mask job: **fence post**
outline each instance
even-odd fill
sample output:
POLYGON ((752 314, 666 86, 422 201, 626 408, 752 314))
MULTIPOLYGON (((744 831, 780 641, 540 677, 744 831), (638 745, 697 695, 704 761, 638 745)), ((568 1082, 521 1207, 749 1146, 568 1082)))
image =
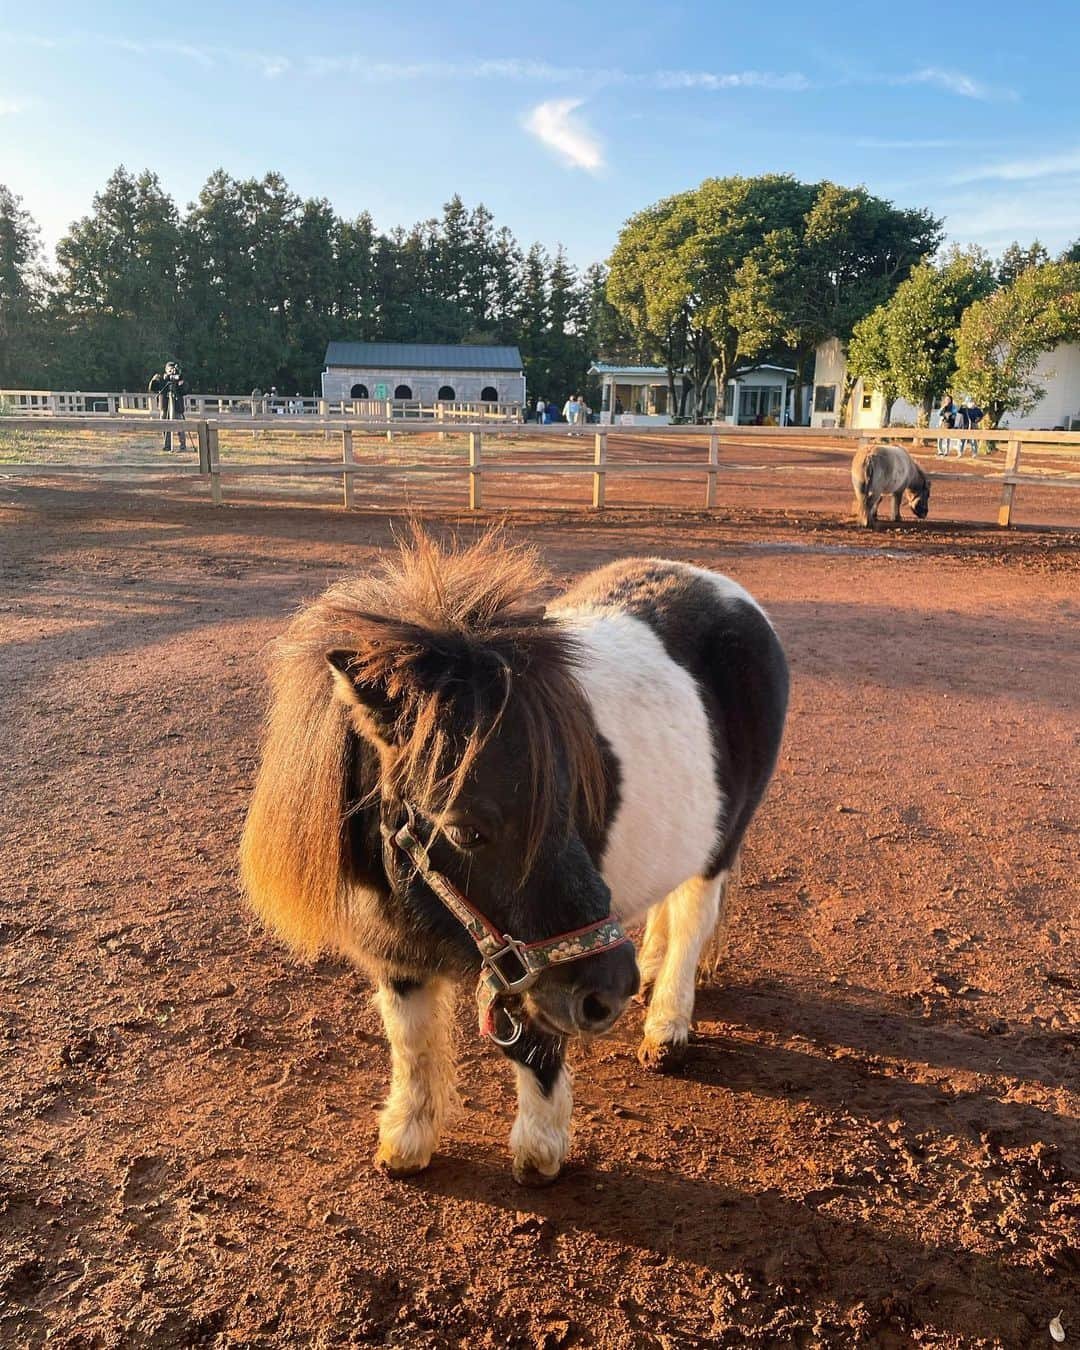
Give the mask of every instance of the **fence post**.
POLYGON ((998 515, 998 527, 1009 527, 1011 523, 1011 516, 1016 484, 1007 480, 1018 472, 1021 454, 1021 441, 1017 435, 1011 434, 1009 438, 1004 471, 1005 479, 998 515))
POLYGON ((707 474, 705 501, 706 510, 714 508, 716 503, 717 470, 719 459, 719 432, 714 429, 710 431, 708 461, 709 470, 707 474))
POLYGON ((480 508, 482 503, 481 463, 482 451, 482 437, 479 431, 469 432, 469 510, 476 510, 480 508))
MULTIPOLYGON (((354 482, 352 473, 343 473, 343 504, 346 509, 352 508, 354 504, 354 482)), ((346 465, 353 463, 353 437, 351 429, 343 429, 342 434, 342 453, 343 461, 346 465)))
POLYGON ((389 425, 392 420, 392 404, 390 399, 387 399, 385 405, 385 416, 388 426, 386 434, 386 438, 388 442, 393 442, 393 432, 389 425))
POLYGON ((216 506, 221 506, 223 501, 220 471, 219 428, 213 424, 208 424, 208 454, 212 503, 216 506))
POLYGON ((604 508, 606 485, 606 471, 602 466, 606 465, 607 451, 607 433, 602 431, 595 434, 594 455, 593 494, 592 508, 599 510, 604 508))
POLYGON ((200 475, 205 477, 209 475, 210 468, 208 428, 205 419, 201 419, 197 422, 196 429, 200 475))

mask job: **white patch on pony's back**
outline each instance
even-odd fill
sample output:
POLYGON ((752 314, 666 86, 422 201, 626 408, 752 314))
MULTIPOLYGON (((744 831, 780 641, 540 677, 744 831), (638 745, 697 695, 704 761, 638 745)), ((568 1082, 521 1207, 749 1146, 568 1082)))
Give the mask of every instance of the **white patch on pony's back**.
POLYGON ((612 910, 619 919, 633 923, 684 881, 703 872, 717 848, 723 801, 716 779, 709 721, 694 677, 669 656, 661 640, 645 621, 612 607, 589 605, 551 612, 575 635, 584 650, 578 678, 588 698, 599 731, 610 745, 620 767, 619 805, 610 826, 601 871, 612 892, 612 910))

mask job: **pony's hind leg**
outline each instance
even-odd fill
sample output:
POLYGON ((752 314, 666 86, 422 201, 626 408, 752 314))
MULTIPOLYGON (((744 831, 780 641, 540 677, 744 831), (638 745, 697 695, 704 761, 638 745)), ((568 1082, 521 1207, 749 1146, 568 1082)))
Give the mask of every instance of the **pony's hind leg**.
POLYGON ((563 1039, 549 1035, 527 1023, 519 1040, 504 1051, 514 1063, 517 1085, 518 1110, 510 1137, 514 1179, 522 1185, 533 1186, 547 1185, 557 1179, 570 1144, 573 1097, 571 1073, 564 1059, 565 1045, 563 1039))
POLYGON ((646 1069, 660 1071, 676 1063, 685 1052, 694 1005, 697 969, 702 952, 717 923, 721 900, 727 876, 726 872, 712 878, 698 877, 690 879, 668 896, 662 906, 667 914, 667 945, 655 982, 644 1025, 644 1036, 638 1052, 639 1061, 646 1069))
POLYGON ((375 1000, 382 1016, 391 1051, 391 1091, 379 1117, 379 1145, 375 1157, 375 1166, 393 1176, 405 1176, 426 1168, 439 1142, 444 1122, 457 1100, 455 1086, 456 1069, 453 1033, 454 989, 448 981, 438 978, 422 983, 407 979, 392 979, 380 984, 375 1000))

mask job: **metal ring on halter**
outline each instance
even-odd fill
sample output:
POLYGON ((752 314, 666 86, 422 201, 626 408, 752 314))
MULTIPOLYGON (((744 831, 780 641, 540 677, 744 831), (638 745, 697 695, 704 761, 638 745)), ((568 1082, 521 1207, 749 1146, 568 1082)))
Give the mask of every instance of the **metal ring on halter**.
POLYGON ((497 1011, 493 1010, 492 1023, 492 1028, 488 1035, 490 1040, 501 1048, 509 1048, 516 1044, 522 1036, 524 1028, 524 1023, 513 1015, 505 1006, 500 1006, 497 1011), (500 1038, 495 1028, 495 1020, 499 1012, 505 1015, 512 1027, 512 1034, 507 1038, 500 1038))

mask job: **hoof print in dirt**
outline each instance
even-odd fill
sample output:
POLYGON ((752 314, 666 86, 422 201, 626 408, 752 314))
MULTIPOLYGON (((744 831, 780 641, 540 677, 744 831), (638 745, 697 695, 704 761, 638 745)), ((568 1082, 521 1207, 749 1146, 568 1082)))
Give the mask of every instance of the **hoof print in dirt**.
POLYGON ((647 1072, 660 1073, 672 1072, 680 1067, 687 1057, 688 1049, 688 1041, 668 1042, 660 1042, 645 1038, 639 1046, 637 1056, 640 1064, 647 1072))

